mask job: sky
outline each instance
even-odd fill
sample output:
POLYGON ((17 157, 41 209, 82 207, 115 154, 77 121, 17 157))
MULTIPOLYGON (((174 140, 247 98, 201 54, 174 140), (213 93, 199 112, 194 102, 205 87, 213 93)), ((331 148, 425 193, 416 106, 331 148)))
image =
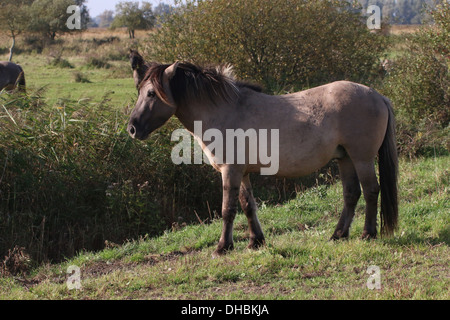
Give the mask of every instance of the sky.
MULTIPOLYGON (((91 17, 95 17, 102 13, 106 10, 115 10, 115 5, 120 2, 125 1, 132 1, 134 2, 139 0, 87 0, 86 4, 89 10, 89 13, 91 17)), ((157 6, 158 4, 162 2, 171 5, 173 5, 173 0, 145 0, 148 2, 152 3, 153 7, 157 6)))

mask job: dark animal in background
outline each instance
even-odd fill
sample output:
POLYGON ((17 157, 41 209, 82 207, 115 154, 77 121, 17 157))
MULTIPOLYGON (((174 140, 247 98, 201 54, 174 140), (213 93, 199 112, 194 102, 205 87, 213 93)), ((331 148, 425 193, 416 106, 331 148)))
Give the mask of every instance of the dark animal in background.
POLYGON ((0 61, 0 91, 4 89, 8 91, 12 91, 17 88, 20 91, 25 92, 25 75, 22 67, 14 63, 5 61, 0 61))
POLYGON ((130 55, 129 53, 130 62, 133 72, 133 76, 135 83, 137 89, 139 85, 142 81, 150 65, 146 63, 141 55, 137 51, 130 49, 130 55))

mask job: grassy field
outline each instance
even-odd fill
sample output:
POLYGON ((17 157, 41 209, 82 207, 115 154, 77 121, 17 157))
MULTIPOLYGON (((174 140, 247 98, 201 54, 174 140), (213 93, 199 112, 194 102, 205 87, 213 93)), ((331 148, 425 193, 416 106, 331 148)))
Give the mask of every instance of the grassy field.
POLYGON ((69 56, 66 59, 74 68, 61 68, 50 65, 51 58, 47 58, 37 54, 35 55, 18 55, 16 60, 26 71, 26 79, 28 87, 32 89, 44 88, 45 92, 45 96, 48 105, 53 105, 61 99, 68 99, 75 100, 88 99, 96 102, 105 97, 110 99, 112 105, 120 107, 132 106, 137 96, 131 71, 127 61, 122 61, 108 62, 113 66, 107 69, 103 68, 88 68, 84 58, 74 57, 69 56), (76 81, 76 76, 80 76, 85 80, 81 82, 76 81))
MULTIPOLYGON (((46 91, 45 96, 48 105, 54 105, 60 99, 70 99, 74 100, 87 99, 98 102, 106 96, 114 106, 123 107, 133 104, 137 96, 128 59, 128 49, 137 46, 139 42, 128 39, 126 34, 123 30, 113 31, 105 29, 90 29, 82 33, 71 35, 64 35, 51 45, 29 44, 30 40, 20 37, 16 46, 19 52, 14 55, 13 62, 20 64, 25 71, 27 86, 33 89, 44 87, 46 91), (63 63, 57 63, 57 59, 61 59, 63 63), (101 65, 95 63, 100 60, 101 65)), ((7 49, 10 40, 4 36, 0 36, 0 41, 4 46, 3 50, 6 54, 0 55, 0 60, 6 60, 8 56, 7 49)), ((145 38, 145 32, 139 31, 136 37, 145 38)))
POLYGON ((235 250, 222 258, 212 259, 211 255, 220 236, 221 222, 217 220, 207 225, 196 225, 169 232, 158 238, 131 241, 122 246, 109 243, 108 248, 98 253, 85 252, 61 264, 42 266, 23 276, 0 278, 0 299, 372 299, 450 299, 450 274, 448 266, 450 254, 449 156, 401 162, 400 193, 400 228, 394 237, 369 241, 360 240, 363 224, 363 201, 359 202, 350 240, 335 242, 328 241, 338 218, 338 213, 343 205, 340 182, 329 187, 318 186, 301 194, 295 199, 283 205, 272 207, 260 206, 259 216, 267 239, 267 246, 257 251, 246 250, 248 238, 246 220, 242 213, 238 215, 235 225, 235 250), (69 290, 66 282, 68 278, 67 269, 73 265, 80 268, 81 289, 69 290), (379 266, 381 288, 370 290, 367 286, 369 275, 367 271, 370 266, 379 266))
POLYGON ((100 69, 89 68, 85 66, 84 58, 72 57, 66 59, 75 67, 71 68, 62 68, 51 66, 49 63, 50 59, 45 58, 40 55, 28 55, 26 56, 18 56, 17 61, 27 71, 26 78, 28 86, 36 88, 44 87, 46 92, 45 96, 49 105, 54 105, 60 99, 70 99, 74 100, 87 99, 98 101, 105 97, 111 100, 111 104, 125 107, 133 102, 137 96, 130 70, 127 62, 115 62, 115 65, 109 69, 100 69), (75 77, 78 75, 82 76, 87 82, 76 82, 75 77))

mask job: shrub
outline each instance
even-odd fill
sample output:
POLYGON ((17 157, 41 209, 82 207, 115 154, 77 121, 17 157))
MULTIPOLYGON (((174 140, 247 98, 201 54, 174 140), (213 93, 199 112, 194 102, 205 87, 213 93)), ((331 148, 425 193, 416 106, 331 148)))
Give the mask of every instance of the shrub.
POLYGON ((73 69, 74 67, 69 61, 65 59, 60 57, 55 57, 50 63, 50 65, 55 67, 62 68, 68 68, 73 69))
POLYGON ((149 56, 155 60, 170 62, 177 60, 189 60, 200 64, 232 63, 241 78, 259 82, 271 90, 286 87, 307 87, 335 80, 344 79, 363 81, 368 79, 374 71, 374 66, 384 45, 379 35, 370 33, 360 14, 347 2, 327 0, 314 1, 258 0, 242 0, 230 1, 226 0, 204 1, 189 0, 176 14, 171 15, 163 25, 153 33, 146 49, 149 56))
MULTIPOLYGON (((29 89, 26 94, 0 94, 0 258, 16 246, 25 248, 32 258, 39 261, 58 260, 72 256, 80 250, 98 250, 104 248, 105 240, 119 243, 128 239, 158 235, 175 223, 179 224, 197 221, 197 214, 203 221, 214 219, 220 213, 222 200, 221 177, 208 165, 174 165, 171 160, 171 132, 180 125, 175 118, 150 136, 149 140, 142 142, 131 139, 126 131, 130 110, 117 110, 109 104, 108 95, 100 102, 92 103, 85 99, 77 101, 60 99, 54 107, 46 106, 42 89, 33 90, 29 89)), ((256 197, 262 197, 267 203, 285 201, 294 195, 300 184, 314 185, 318 179, 323 180, 323 175, 318 174, 303 180, 288 181, 271 177, 254 177, 253 182, 256 197)))
POLYGON ((399 124, 399 145, 402 152, 410 156, 432 152, 438 149, 448 152, 450 145, 449 131, 450 109, 450 75, 449 71, 450 61, 450 3, 442 2, 430 13, 435 21, 434 25, 422 28, 417 34, 409 36, 406 43, 406 53, 394 62, 394 67, 385 80, 382 90, 393 102, 396 108, 397 119, 399 124))
POLYGON ((77 71, 73 73, 74 81, 78 83, 91 83, 91 82, 86 75, 80 72, 77 71))
POLYGON ((106 60, 98 58, 92 56, 88 56, 86 59, 86 66, 89 68, 102 68, 107 69, 111 68, 111 64, 106 61, 106 60))

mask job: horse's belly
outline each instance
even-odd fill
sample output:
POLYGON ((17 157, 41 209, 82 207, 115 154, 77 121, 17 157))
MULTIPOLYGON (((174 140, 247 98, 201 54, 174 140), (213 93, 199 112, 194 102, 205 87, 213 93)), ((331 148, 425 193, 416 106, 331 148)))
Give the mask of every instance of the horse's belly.
POLYGON ((340 157, 340 150, 339 146, 333 143, 326 145, 296 146, 291 147, 288 151, 280 152, 278 176, 291 177, 297 177, 309 175, 323 167, 332 159, 340 157))
POLYGON ((309 159, 304 161, 286 162, 280 161, 280 165, 279 170, 277 176, 284 177, 299 177, 308 175, 318 170, 326 165, 332 158, 331 156, 325 160, 323 159, 309 159))

